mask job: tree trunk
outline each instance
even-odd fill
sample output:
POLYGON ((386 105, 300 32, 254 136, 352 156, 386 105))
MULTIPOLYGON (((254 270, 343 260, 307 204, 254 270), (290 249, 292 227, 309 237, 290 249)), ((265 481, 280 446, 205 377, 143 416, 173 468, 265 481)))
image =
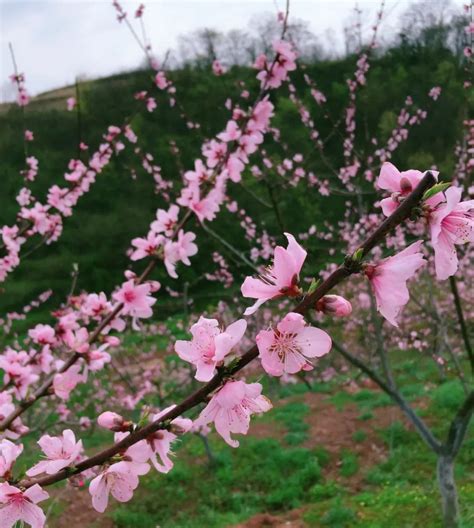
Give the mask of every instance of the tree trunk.
POLYGON ((452 457, 447 455, 441 455, 438 457, 437 468, 438 481, 441 495, 443 522, 444 528, 459 528, 459 508, 457 491, 454 476, 454 461, 452 457))

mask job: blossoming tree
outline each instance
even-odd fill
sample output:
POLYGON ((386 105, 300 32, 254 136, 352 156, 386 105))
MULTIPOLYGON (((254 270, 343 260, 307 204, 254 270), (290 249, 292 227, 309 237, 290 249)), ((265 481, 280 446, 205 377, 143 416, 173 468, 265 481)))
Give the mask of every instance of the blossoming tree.
MULTIPOLYGON (((258 85, 253 101, 246 89, 241 102, 227 101, 228 123, 212 138, 206 138, 193 168, 183 172, 179 189, 170 189, 146 152, 134 148, 140 163, 155 179, 160 192, 167 197, 168 208, 158 208, 147 233, 139 233, 130 243, 130 267, 124 271, 125 280, 110 292, 87 292, 72 297, 55 313, 56 323, 32 326, 23 342, 11 343, 0 356, 4 377, 0 400, 0 525, 10 527, 20 520, 36 528, 45 526, 45 515, 39 503, 48 498, 47 487, 63 480, 86 479, 93 507, 104 513, 112 497, 121 503, 131 500, 142 476, 153 469, 164 474, 173 469, 172 448, 179 435, 207 432, 210 426, 232 447, 240 446, 236 435, 248 434, 251 417, 273 408, 260 383, 251 381, 250 364, 255 364, 271 377, 312 376, 321 360, 338 354, 370 378, 397 403, 438 458, 438 471, 445 526, 457 526, 459 519, 453 464, 465 437, 474 408, 474 393, 464 367, 467 362, 474 373, 474 359, 457 278, 460 274, 467 285, 472 278, 472 249, 466 246, 474 240, 474 200, 462 198, 473 191, 468 178, 472 174, 473 122, 466 123, 466 138, 458 153, 459 164, 452 180, 433 169, 400 171, 389 161, 392 154, 424 117, 424 111, 411 111, 412 101, 407 100, 388 145, 363 154, 357 144, 357 93, 365 85, 383 4, 369 49, 360 56, 354 78, 348 80, 349 101, 344 113, 342 132, 335 122, 333 130, 342 135, 344 165, 338 168, 325 155, 324 144, 309 113, 292 84, 291 76, 297 69, 297 51, 287 36, 289 8, 278 16, 282 35, 273 44, 273 56, 260 55, 255 62, 258 85), (133 393, 96 403, 98 426, 114 433, 109 446, 87 456, 80 433, 88 424, 89 418, 78 413, 77 427, 62 429, 60 420, 37 441, 43 456, 21 476, 15 473, 15 462, 23 453, 22 435, 46 413, 53 411, 60 417, 68 415, 73 393, 89 383, 93 386, 98 372, 111 372, 124 330, 141 332, 143 322, 159 312, 160 300, 167 294, 152 274, 161 265, 178 285, 181 265, 190 266, 199 255, 200 240, 196 232, 205 233, 251 271, 242 283, 234 321, 223 327, 217 319, 201 315, 189 330, 189 338, 171 342, 173 352, 181 361, 173 371, 156 373, 159 382, 166 375, 189 381, 189 369, 199 386, 177 402, 161 394, 164 409, 141 407, 141 396, 156 389, 147 375, 140 375, 132 384, 133 393), (439 440, 402 396, 391 371, 387 344, 392 338, 382 320, 394 327, 408 327, 410 291, 422 275, 430 279, 430 289, 449 282, 459 330, 454 337, 465 347, 466 359, 456 349, 450 358, 466 389, 466 399, 452 418, 446 440, 439 440), (299 184, 318 189, 318 199, 330 192, 346 193, 351 207, 339 226, 328 226, 327 232, 315 235, 332 243, 337 229, 345 243, 344 257, 332 259, 327 251, 326 266, 317 281, 307 267, 312 264, 304 243, 314 231, 299 236, 280 230, 287 242, 285 248, 263 231, 256 242, 257 219, 249 218, 233 197, 233 189, 252 177, 266 186, 268 175, 279 178, 286 193, 299 184), (278 110, 271 100, 274 91, 286 88, 330 176, 320 181, 311 170, 311 161, 294 152, 290 157, 271 122, 278 110), (242 254, 210 227, 224 208, 236 216, 255 247, 250 257, 242 254), (271 325, 260 326, 252 337, 249 332, 264 304, 272 308, 271 325), (354 333, 354 321, 364 324, 362 301, 368 301, 368 336, 344 339, 354 333), (281 163, 265 151, 270 136, 286 156, 281 163), (379 209, 363 197, 375 185, 379 209), (368 359, 361 348, 376 348, 378 361, 368 359), (331 328, 332 318, 342 323, 344 332, 331 328), (252 344, 242 353, 244 342, 252 344)), ((132 118, 108 127, 102 144, 86 158, 70 160, 63 184, 51 186, 45 203, 34 197, 28 185, 39 173, 39 161, 25 154, 24 185, 18 193, 18 223, 1 228, 0 280, 4 282, 21 263, 26 241, 37 238, 48 244, 59 242, 64 222, 113 157, 138 143, 132 118)), ((172 76, 157 63, 147 42, 140 39, 127 12, 114 0, 118 19, 129 27, 144 50, 153 75, 152 86, 134 95, 139 111, 153 112, 162 99, 181 111, 172 76)), ((232 269, 218 253, 213 259, 220 269, 208 280, 234 281, 232 269)), ((25 107, 29 100, 24 76, 16 71, 12 78, 17 87, 19 105, 25 107)), ((327 99, 307 75, 304 81, 318 105, 324 105, 327 99)), ((211 68, 216 76, 226 75, 226 68, 216 60, 211 68)), ((271 209, 283 224, 277 201, 272 199, 271 209)), ((34 141, 34 132, 24 129, 24 143, 34 141)), ((66 103, 71 112, 81 103, 72 97, 66 103)), ((141 5, 134 16, 141 21, 145 9, 141 5)), ((430 315, 442 320, 445 307, 430 315)), ((440 352, 433 352, 434 361, 444 361, 440 352)), ((437 100, 441 91, 434 89, 429 97, 437 100)), ((79 150, 84 153, 88 148, 81 140, 79 150)), ((440 304, 451 302, 442 294, 440 304)))

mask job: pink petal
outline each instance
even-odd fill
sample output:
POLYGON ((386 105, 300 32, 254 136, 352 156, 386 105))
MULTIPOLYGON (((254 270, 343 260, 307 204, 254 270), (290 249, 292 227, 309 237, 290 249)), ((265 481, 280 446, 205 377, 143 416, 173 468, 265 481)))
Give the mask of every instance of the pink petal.
POLYGON ((389 162, 385 162, 382 166, 380 174, 377 180, 377 186, 381 189, 389 191, 394 192, 400 191, 400 183, 401 175, 397 168, 393 164, 389 162))
POLYGON ((311 358, 324 356, 331 350, 332 344, 331 337, 324 331, 315 327, 304 327, 298 334, 295 339, 304 356, 311 358))

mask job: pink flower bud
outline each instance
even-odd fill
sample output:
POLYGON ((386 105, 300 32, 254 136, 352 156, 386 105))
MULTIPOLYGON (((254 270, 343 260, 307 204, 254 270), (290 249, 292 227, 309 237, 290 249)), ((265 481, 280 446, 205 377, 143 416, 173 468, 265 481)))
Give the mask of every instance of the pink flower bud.
POLYGON ((335 295, 326 295, 321 299, 317 302, 316 309, 330 315, 338 317, 345 317, 351 314, 352 310, 352 306, 350 302, 341 296, 335 295))
POLYGON ((128 429, 128 424, 123 417, 113 412, 107 411, 98 416, 97 423, 103 428, 111 430, 115 432, 120 432, 128 429))

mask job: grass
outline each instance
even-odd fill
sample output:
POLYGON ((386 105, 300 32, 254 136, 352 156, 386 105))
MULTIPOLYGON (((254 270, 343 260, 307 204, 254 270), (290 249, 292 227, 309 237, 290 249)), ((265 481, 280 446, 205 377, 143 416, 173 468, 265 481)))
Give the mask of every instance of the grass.
POLYGON ((321 470, 316 456, 310 450, 298 447, 283 447, 277 440, 244 438, 236 451, 220 442, 215 442, 217 464, 213 469, 205 462, 201 444, 190 439, 189 443, 193 443, 192 456, 194 463, 190 463, 189 452, 177 459, 175 467, 169 475, 158 477, 154 475, 144 479, 133 502, 119 507, 113 514, 114 521, 118 527, 140 526, 144 528, 159 526, 181 528, 218 527, 237 522, 260 511, 282 511, 298 507, 310 498, 310 489, 321 479, 321 470))

